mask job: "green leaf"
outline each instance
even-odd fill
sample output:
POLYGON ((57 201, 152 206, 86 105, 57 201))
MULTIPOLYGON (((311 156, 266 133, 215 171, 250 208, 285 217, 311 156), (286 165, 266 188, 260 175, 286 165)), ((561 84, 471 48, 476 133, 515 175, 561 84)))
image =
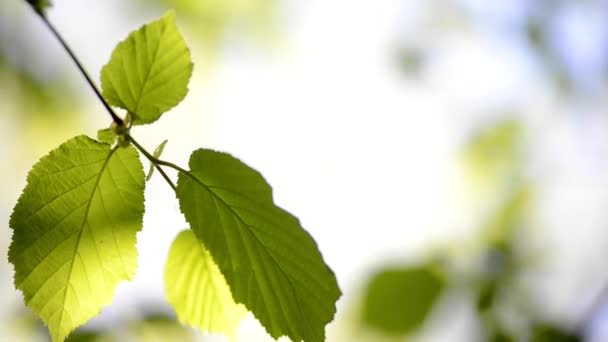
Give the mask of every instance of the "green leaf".
POLYGON ((175 23, 175 13, 171 10, 161 18, 148 24, 133 32, 123 41, 119 43, 112 54, 110 61, 102 68, 101 77, 103 95, 110 104, 127 110, 132 116, 134 125, 151 123, 157 120, 161 115, 181 102, 188 92, 188 83, 192 73, 193 65, 189 50, 175 23))
POLYGON ((198 239, 207 247, 226 279, 236 302, 242 303, 250 310, 274 338, 286 335, 294 341, 324 341, 324 326, 333 319, 335 312, 335 303, 341 294, 335 276, 329 267, 325 264, 314 240, 301 226, 297 218, 273 204, 272 189, 259 173, 228 154, 201 149, 191 155, 189 163, 191 171, 188 175, 181 173, 178 178, 177 193, 181 209, 198 239))
MULTIPOLYGON (((168 141, 169 140, 164 140, 155 150, 153 154, 153 155, 155 158, 159 158, 161 156, 168 141)), ((150 163, 150 165, 148 173, 146 179, 146 181, 149 181, 151 179, 154 169, 154 164, 150 163)))
POLYGON ((445 286, 444 276, 437 270, 432 267, 425 266, 412 268, 391 268, 380 271, 372 277, 365 291, 363 307, 363 320, 372 327, 391 335, 398 335, 411 333, 422 325, 445 286))
POLYGON ((495 279, 484 279, 477 293, 476 306, 478 313, 482 314, 490 310, 495 304, 499 290, 499 282, 495 279))
POLYGON ((200 329, 207 332, 224 333, 229 336, 235 336, 238 325, 247 312, 244 306, 234 302, 231 292, 223 275, 205 247, 196 237, 191 230, 184 230, 177 237, 171 247, 165 269, 165 288, 168 301, 174 308, 180 322, 200 329))
POLYGON ((137 265, 136 234, 141 228, 144 209, 144 173, 137 153, 132 147, 111 149, 109 145, 98 142, 85 136, 79 136, 67 141, 44 157, 33 167, 28 176, 28 182, 14 209, 9 223, 14 232, 9 252, 9 260, 15 267, 15 287, 22 291, 27 305, 42 319, 49 328, 54 341, 62 341, 71 331, 99 313, 103 307, 111 302, 118 282, 133 278, 137 265))
POLYGON ((97 140, 103 143, 108 143, 106 144, 112 145, 116 142, 117 134, 110 128, 106 128, 108 129, 104 129, 98 130, 97 135, 97 140))

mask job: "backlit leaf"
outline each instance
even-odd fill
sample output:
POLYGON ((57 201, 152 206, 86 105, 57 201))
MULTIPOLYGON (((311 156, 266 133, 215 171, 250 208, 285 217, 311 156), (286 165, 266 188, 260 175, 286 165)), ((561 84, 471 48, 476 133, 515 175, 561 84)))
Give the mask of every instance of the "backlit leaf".
POLYGON ((97 135, 97 140, 101 142, 106 143, 110 145, 113 145, 117 138, 117 136, 115 132, 110 128, 108 128, 104 129, 98 130, 97 135))
POLYGON ((334 274, 325 263, 314 240, 301 226, 298 219, 275 205, 272 196, 272 189, 259 173, 228 154, 200 149, 191 154, 189 165, 193 176, 180 173, 178 180, 177 193, 182 211, 198 239, 207 247, 226 279, 236 302, 242 303, 250 310, 274 338, 286 335, 294 341, 304 340, 313 342, 325 340, 325 325, 334 318, 335 303, 341 294, 334 274))
POLYGON ((71 331, 99 313, 103 307, 111 302, 118 282, 132 278, 137 266, 136 233, 141 229, 144 209, 144 173, 137 153, 132 147, 111 149, 109 145, 95 141, 85 136, 78 136, 66 142, 41 159, 30 171, 27 184, 11 216, 10 227, 14 230, 8 258, 15 268, 15 287, 22 291, 27 305, 42 319, 49 328, 54 341, 62 341, 71 331))
POLYGON ((155 121, 165 112, 180 103, 188 92, 188 84, 193 67, 189 50, 175 23, 175 14, 171 11, 159 19, 148 24, 133 32, 123 41, 117 45, 108 64, 104 66, 101 72, 103 95, 110 104, 127 110, 132 116, 134 125, 151 123, 155 121))
POLYGON ((205 247, 196 237, 192 231, 188 229, 181 232, 172 244, 165 268, 165 290, 168 301, 175 310, 179 321, 207 332, 223 333, 233 337, 241 320, 247 312, 243 305, 235 303, 230 290, 223 275, 205 247))

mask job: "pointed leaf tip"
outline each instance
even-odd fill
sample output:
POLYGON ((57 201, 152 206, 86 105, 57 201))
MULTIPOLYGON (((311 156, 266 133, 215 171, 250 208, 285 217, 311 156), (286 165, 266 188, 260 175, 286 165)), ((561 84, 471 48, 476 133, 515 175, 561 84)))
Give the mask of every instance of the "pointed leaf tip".
POLYGON ((334 274, 324 261, 316 243, 300 224, 298 219, 274 204, 271 187, 258 172, 228 154, 202 149, 192 153, 189 163, 191 175, 179 174, 177 191, 180 207, 197 238, 206 246, 224 275, 236 302, 244 304, 261 323, 272 337, 288 336, 293 341, 320 342, 325 340, 325 325, 333 319, 336 309, 335 304, 341 294, 334 274))
POLYGON ((110 61, 103 68, 101 72, 101 81, 104 98, 112 105, 125 109, 133 115, 133 124, 138 125, 151 123, 159 119, 161 115, 181 102, 188 92, 188 85, 193 69, 193 65, 190 52, 175 23, 175 11, 169 11, 161 18, 149 23, 134 31, 123 41, 119 43, 113 52, 110 61))

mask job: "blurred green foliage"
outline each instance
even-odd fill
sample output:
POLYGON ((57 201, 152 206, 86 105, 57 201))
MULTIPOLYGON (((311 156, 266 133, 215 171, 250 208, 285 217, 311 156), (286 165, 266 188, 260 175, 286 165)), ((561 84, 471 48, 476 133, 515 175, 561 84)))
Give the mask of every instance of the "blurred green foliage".
POLYGON ((35 37, 25 40, 23 36, 30 22, 38 19, 25 3, 23 8, 16 6, 12 3, 2 2, 0 8, 0 114, 10 126, 12 131, 20 138, 19 144, 26 151, 42 152, 48 149, 48 143, 77 127, 82 127, 81 114, 82 103, 78 98, 79 91, 76 84, 71 82, 71 78, 53 63, 51 58, 36 62, 31 61, 36 56, 45 56, 48 52, 43 51, 46 47, 35 37), (32 20, 25 20, 25 15, 30 16, 32 20))
POLYGON ((20 118, 44 119, 61 120, 61 117, 71 114, 70 108, 75 104, 67 104, 66 97, 70 99, 72 98, 66 90, 71 88, 68 82, 63 79, 55 79, 45 80, 38 77, 29 70, 16 68, 12 66, 2 59, 2 55, 0 53, 0 81, 3 85, 3 91, 11 96, 11 101, 14 102, 15 109, 20 112, 20 118))
POLYGON ((410 332, 420 327, 438 299, 445 285, 444 276, 438 268, 432 265, 424 265, 411 268, 392 268, 384 269, 372 276, 365 292, 364 304, 364 320, 371 326, 390 334, 402 334, 410 332))
POLYGON ((463 152, 463 159, 468 170, 473 184, 484 190, 501 192, 511 188, 521 175, 522 159, 522 148, 521 143, 523 136, 523 129, 520 123, 509 119, 495 125, 482 129, 473 137, 468 146, 463 152))
POLYGON ((567 331, 555 325, 543 323, 544 324, 538 324, 533 327, 533 331, 531 340, 534 342, 578 342, 584 340, 579 336, 567 331))
POLYGON ((266 38, 270 37, 275 30, 275 24, 279 0, 161 0, 140 0, 145 6, 153 3, 175 10, 180 18, 190 31, 194 32, 199 38, 198 43, 202 44, 206 52, 214 52, 226 38, 237 39, 245 39, 250 38, 260 43, 266 38))
MULTIPOLYGON (((137 342, 162 342, 169 341, 190 342, 201 341, 200 334, 189 328, 178 323, 174 317, 154 308, 140 310, 143 316, 139 319, 127 320, 117 325, 113 325, 111 329, 104 327, 85 327, 77 329, 66 338, 65 342, 122 342, 126 341, 137 342)), ((2 338, 8 338, 9 342, 50 341, 48 330, 34 314, 28 310, 21 310, 14 313, 7 331, 3 331, 2 338)))
POLYGON ((520 242, 529 231, 534 200, 534 188, 526 178, 523 170, 525 166, 523 155, 523 129, 517 121, 505 120, 478 132, 465 149, 463 155, 474 182, 480 179, 483 188, 481 201, 492 203, 478 230, 481 247, 467 250, 468 255, 450 255, 449 250, 439 253, 440 264, 424 262, 416 266, 382 269, 371 278, 363 296, 364 300, 362 319, 387 335, 410 335, 422 328, 431 311, 437 306, 439 294, 444 291, 445 295, 455 290, 463 290, 469 294, 480 326, 479 337, 484 341, 530 341, 534 342, 557 341, 580 341, 580 331, 572 332, 558 324, 547 324, 530 306, 530 295, 520 280, 521 273, 531 266, 528 257, 529 253, 520 242), (465 268, 461 259, 475 260, 465 268), (442 276, 438 276, 437 269, 441 269, 442 276))
POLYGON ((168 341, 193 342, 197 340, 196 335, 192 330, 182 326, 171 317, 164 314, 152 313, 147 313, 143 319, 130 322, 126 325, 109 330, 89 330, 79 329, 69 335, 65 342, 120 342, 124 341, 143 342, 163 342, 168 341))
MULTIPOLYGON (((608 60, 599 63, 597 72, 590 76, 584 72, 572 61, 577 58, 588 59, 592 63, 597 63, 596 56, 585 56, 588 50, 577 55, 575 37, 588 28, 575 21, 577 32, 569 31, 564 33, 564 21, 569 14, 579 15, 583 13, 592 16, 597 13, 606 13, 606 2, 602 0, 569 1, 557 0, 513 1, 511 5, 505 5, 503 1, 494 2, 462 1, 429 1, 427 6, 423 6, 422 16, 428 16, 420 22, 424 32, 420 35, 405 34, 402 42, 395 51, 404 76, 418 75, 431 65, 434 56, 433 52, 453 35, 455 30, 466 31, 473 36, 477 34, 485 35, 495 30, 500 33, 501 39, 510 40, 525 50, 525 54, 530 57, 550 87, 563 96, 565 100, 590 96, 590 90, 596 84, 608 81, 608 60), (568 45, 573 45, 570 52, 563 48, 568 45)), ((598 26, 594 32, 586 32, 593 35, 598 51, 605 48, 607 44, 605 37, 608 33, 608 25, 598 26)), ((603 96, 605 88, 595 88, 593 96, 603 96)), ((607 56, 606 52, 599 52, 603 57, 607 56)))

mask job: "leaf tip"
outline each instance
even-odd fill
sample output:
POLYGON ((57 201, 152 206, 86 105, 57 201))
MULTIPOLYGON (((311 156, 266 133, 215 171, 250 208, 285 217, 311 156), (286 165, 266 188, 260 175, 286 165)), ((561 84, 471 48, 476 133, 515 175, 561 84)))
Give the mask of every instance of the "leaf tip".
POLYGON ((170 10, 161 17, 148 23, 133 31, 122 41, 118 44, 112 53, 110 60, 101 70, 101 79, 103 96, 110 105, 120 107, 132 113, 134 126, 152 123, 160 118, 162 114, 173 108, 183 100, 187 94, 193 67, 190 51, 175 21, 176 11, 170 10), (158 51, 153 55, 146 58, 140 58, 140 53, 135 54, 135 45, 142 51, 158 51), (164 63, 170 60, 172 73, 162 73, 169 65, 157 65, 160 61, 164 63), (134 80, 128 87, 124 86, 126 80, 134 80), (124 69, 124 64, 137 67, 124 69), (141 77, 140 73, 147 74, 145 78, 141 77), (179 49, 179 54, 173 53, 179 49))

